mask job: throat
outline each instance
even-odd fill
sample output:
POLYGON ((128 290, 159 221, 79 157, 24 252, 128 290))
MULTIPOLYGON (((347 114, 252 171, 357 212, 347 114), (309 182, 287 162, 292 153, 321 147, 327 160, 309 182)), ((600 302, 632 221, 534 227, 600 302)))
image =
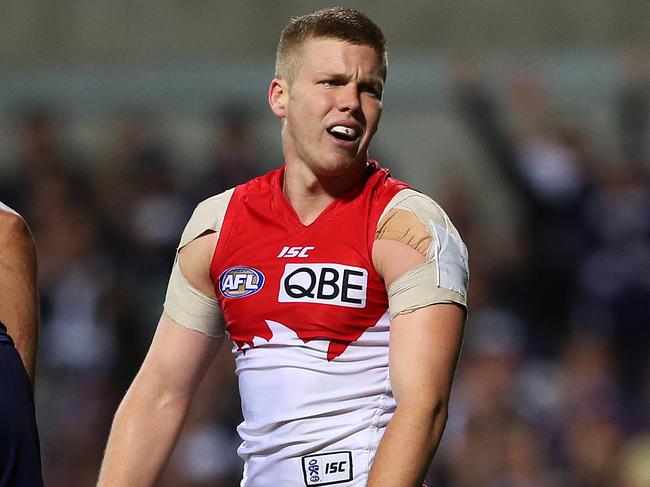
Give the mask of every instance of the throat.
POLYGON ((331 177, 318 177, 311 171, 301 171, 301 166, 293 167, 287 163, 284 171, 281 188, 285 198, 296 214, 303 225, 309 225, 315 221, 326 208, 339 198, 349 199, 354 197, 353 193, 357 193, 369 173, 369 166, 366 164, 343 175, 331 177))
POLYGON ((320 215, 324 212, 335 199, 329 195, 325 194, 297 197, 292 198, 290 195, 285 193, 289 203, 296 214, 301 224, 306 226, 310 225, 317 220, 320 215))

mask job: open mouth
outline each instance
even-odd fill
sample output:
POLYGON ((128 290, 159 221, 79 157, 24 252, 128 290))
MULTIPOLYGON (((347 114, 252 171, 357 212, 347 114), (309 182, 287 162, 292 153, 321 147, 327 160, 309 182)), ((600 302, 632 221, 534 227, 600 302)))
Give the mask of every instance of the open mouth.
POLYGON ((327 129, 329 134, 338 139, 344 141, 350 142, 355 141, 359 138, 360 132, 354 128, 346 126, 340 125, 335 125, 327 129))

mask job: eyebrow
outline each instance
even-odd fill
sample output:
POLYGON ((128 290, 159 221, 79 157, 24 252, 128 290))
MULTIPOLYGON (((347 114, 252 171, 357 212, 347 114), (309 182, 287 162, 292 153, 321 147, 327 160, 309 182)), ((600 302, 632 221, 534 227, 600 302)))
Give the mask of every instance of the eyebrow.
MULTIPOLYGON (((338 80, 343 80, 348 81, 352 77, 341 73, 334 73, 322 71, 316 73, 316 77, 320 78, 321 77, 330 78, 338 80)), ((360 79, 358 83, 365 85, 377 85, 381 87, 384 83, 381 75, 372 76, 360 79)))
POLYGON ((358 83, 359 87, 365 88, 369 88, 377 91, 382 94, 384 85, 382 81, 381 80, 377 81, 373 80, 363 80, 358 83))
POLYGON ((348 76, 341 73, 336 73, 321 71, 320 71, 316 73, 317 78, 318 77, 323 77, 341 79, 349 79, 349 77, 348 76))
MULTIPOLYGON (((343 73, 336 73, 328 71, 317 71, 316 74, 318 76, 329 76, 333 78, 343 78, 347 79, 351 76, 349 76, 343 73)), ((372 74, 367 78, 376 78, 382 80, 383 80, 381 74, 377 73, 376 75, 372 74)))

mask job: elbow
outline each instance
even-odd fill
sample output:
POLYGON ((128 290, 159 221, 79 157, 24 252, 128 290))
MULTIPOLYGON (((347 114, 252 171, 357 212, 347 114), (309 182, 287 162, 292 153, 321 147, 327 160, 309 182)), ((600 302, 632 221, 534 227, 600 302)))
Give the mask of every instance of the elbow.
POLYGON ((172 413, 177 410, 184 411, 188 406, 192 396, 184 390, 172 388, 158 377, 145 374, 144 375, 142 369, 125 395, 124 402, 138 409, 148 410, 151 414, 164 415, 172 413))
POLYGON ((417 419, 424 426, 434 430, 444 429, 448 416, 448 398, 440 396, 404 398, 398 402, 397 407, 396 414, 407 416, 417 419))
POLYGON ((425 406, 431 419, 432 427, 436 429, 445 427, 448 417, 448 400, 440 398, 438 398, 425 406))

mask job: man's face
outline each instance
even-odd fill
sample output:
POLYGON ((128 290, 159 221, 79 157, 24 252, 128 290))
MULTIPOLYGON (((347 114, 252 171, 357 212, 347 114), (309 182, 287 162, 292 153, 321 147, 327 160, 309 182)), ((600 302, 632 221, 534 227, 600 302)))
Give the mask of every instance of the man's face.
POLYGON ((366 164, 368 146, 377 129, 382 109, 383 80, 381 59, 371 46, 353 45, 340 40, 328 38, 312 38, 305 42, 300 51, 296 71, 291 82, 278 78, 272 82, 270 92, 270 103, 275 114, 283 119, 282 138, 285 155, 288 164, 299 164, 317 176, 336 176, 343 175, 350 170, 366 164), (274 89, 279 91, 274 98, 274 89))

